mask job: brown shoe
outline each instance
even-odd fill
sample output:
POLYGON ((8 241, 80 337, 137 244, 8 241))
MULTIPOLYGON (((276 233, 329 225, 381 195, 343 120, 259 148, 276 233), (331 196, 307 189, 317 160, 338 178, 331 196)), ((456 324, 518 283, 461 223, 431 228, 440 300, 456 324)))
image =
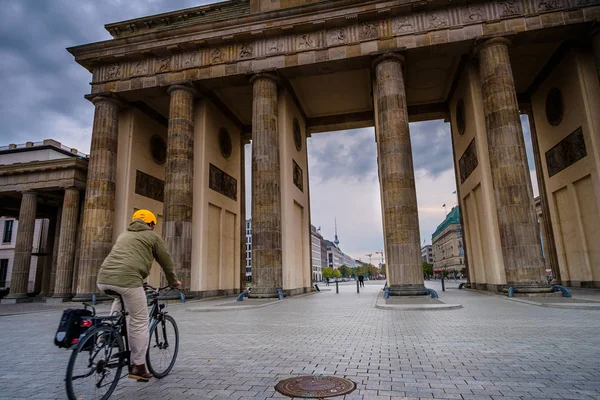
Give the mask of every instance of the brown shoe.
POLYGON ((145 364, 139 365, 137 365, 133 364, 130 369, 128 377, 132 379, 135 379, 139 381, 143 381, 146 382, 150 380, 153 376, 151 373, 147 372, 145 364))

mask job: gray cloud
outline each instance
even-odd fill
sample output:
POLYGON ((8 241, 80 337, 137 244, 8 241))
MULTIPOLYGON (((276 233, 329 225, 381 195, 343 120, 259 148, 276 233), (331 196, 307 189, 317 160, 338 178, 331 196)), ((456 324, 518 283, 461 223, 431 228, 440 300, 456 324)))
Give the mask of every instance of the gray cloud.
POLYGON ((85 69, 74 62, 66 47, 110 39, 110 35, 104 29, 103 24, 137 17, 209 3, 209 1, 177 0, 105 0, 101 2, 89 0, 56 0, 50 1, 28 0, 4 0, 2 4, 3 11, 0 17, 0 57, 3 66, 0 72, 0 119, 2 126, 0 133, 1 144, 37 141, 46 138, 54 138, 85 151, 89 149, 94 107, 82 98, 90 91, 89 84, 91 76, 85 69))

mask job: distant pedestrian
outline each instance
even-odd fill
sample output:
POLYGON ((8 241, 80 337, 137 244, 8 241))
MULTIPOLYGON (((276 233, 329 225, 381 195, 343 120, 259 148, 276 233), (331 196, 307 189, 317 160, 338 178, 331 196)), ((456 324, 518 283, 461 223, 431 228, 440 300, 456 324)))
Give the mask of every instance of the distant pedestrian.
POLYGON ((359 282, 359 286, 362 287, 364 287, 364 277, 361 273, 358 277, 359 282))
POLYGON ((329 286, 330 281, 328 276, 326 279, 326 286, 329 286))

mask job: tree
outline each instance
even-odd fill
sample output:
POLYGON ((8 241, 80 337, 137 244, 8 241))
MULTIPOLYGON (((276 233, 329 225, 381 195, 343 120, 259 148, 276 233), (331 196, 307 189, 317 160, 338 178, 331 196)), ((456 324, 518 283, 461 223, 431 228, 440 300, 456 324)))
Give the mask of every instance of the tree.
POLYGON ((371 279, 379 273, 379 269, 378 268, 374 266, 369 264, 367 267, 367 274, 370 278, 371 279))
POLYGON ((382 265, 379 272, 382 275, 386 275, 386 264, 382 264, 382 265))
POLYGON ((342 277, 346 278, 350 276, 351 272, 351 269, 346 265, 344 264, 339 267, 340 274, 341 272, 341 277, 342 277))
POLYGON ((429 276, 433 275, 433 265, 428 263, 426 262, 428 261, 422 261, 422 264, 424 276, 429 276))
POLYGON ((336 278, 340 278, 342 275, 339 269, 335 269, 334 271, 333 269, 333 277, 336 278))
POLYGON ((333 268, 331 267, 326 267, 322 269, 322 272, 323 278, 333 278, 333 268))

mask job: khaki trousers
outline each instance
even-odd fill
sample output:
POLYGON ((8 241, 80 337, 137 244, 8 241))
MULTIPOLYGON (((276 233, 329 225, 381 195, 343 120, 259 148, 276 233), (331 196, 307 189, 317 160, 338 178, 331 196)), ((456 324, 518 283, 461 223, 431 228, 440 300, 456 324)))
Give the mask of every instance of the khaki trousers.
MULTIPOLYGON (((107 290, 111 290, 120 294, 124 300, 125 309, 128 313, 127 324, 128 337, 131 349, 131 359, 133 364, 137 365, 141 365, 145 364, 147 350, 149 341, 148 310, 146 295, 143 287, 131 288, 127 288, 103 284, 97 284, 98 288, 103 291, 107 290)), ((111 315, 121 312, 121 303, 118 297, 113 302, 111 309, 111 315)))

